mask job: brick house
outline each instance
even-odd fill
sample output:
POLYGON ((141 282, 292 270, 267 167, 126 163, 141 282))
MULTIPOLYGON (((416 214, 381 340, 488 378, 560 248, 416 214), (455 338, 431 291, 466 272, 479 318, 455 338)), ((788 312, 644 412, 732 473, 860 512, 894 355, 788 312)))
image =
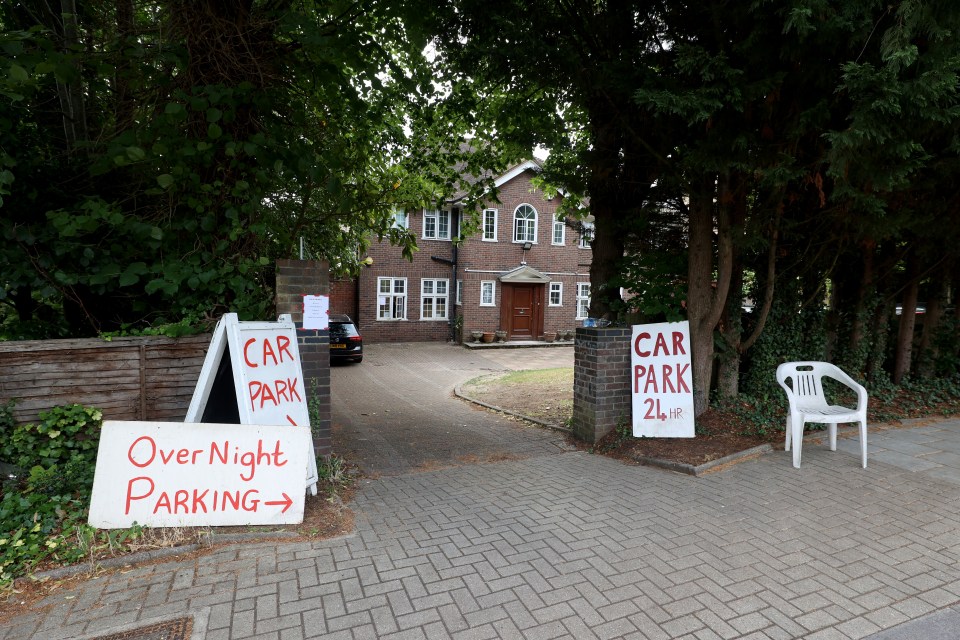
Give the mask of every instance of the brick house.
POLYGON ((583 236, 590 227, 568 221, 558 221, 555 216, 563 197, 548 198, 530 182, 540 167, 535 161, 525 161, 495 179, 500 202, 486 202, 480 213, 481 231, 455 243, 464 213, 460 200, 447 201, 442 208, 398 211, 396 224, 406 226, 416 234, 419 249, 412 263, 402 257, 400 250, 386 242, 373 244, 366 255, 373 261, 356 280, 331 283, 331 313, 349 313, 357 322, 365 340, 372 342, 444 341, 454 339, 454 320, 461 315, 464 339, 473 331, 507 331, 508 340, 543 340, 544 333, 568 330, 581 326, 589 305, 589 273, 592 251, 583 236))

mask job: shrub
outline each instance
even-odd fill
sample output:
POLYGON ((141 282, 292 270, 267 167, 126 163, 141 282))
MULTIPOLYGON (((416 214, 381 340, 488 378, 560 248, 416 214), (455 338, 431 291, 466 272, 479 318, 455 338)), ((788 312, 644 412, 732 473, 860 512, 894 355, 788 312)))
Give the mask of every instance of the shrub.
POLYGON ((3 479, 0 489, 0 588, 50 558, 60 563, 76 562, 85 555, 90 536, 85 523, 92 484, 102 416, 100 410, 74 405, 54 408, 40 414, 40 423, 8 427, 12 420, 12 403, 8 403, 0 413, 0 427, 12 432, 0 449, 0 456, 24 470, 20 475, 3 479))
POLYGON ((91 468, 95 462, 102 417, 100 410, 74 404, 48 410, 39 414, 40 422, 36 424, 26 424, 14 427, 11 437, 0 447, 0 457, 16 466, 27 469, 37 466, 49 467, 70 462, 73 458, 78 457, 88 462, 91 468))

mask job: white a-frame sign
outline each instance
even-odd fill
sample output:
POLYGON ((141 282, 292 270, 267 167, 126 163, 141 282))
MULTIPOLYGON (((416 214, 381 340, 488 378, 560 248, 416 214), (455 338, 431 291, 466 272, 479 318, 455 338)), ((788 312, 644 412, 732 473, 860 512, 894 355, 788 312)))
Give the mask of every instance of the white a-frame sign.
MULTIPOLYGON (((256 425, 310 425, 309 415, 295 325, 289 315, 281 316, 279 322, 239 322, 236 313, 227 313, 217 324, 184 422, 256 425)), ((316 496, 318 476, 315 453, 311 441, 307 464, 306 486, 316 496)))

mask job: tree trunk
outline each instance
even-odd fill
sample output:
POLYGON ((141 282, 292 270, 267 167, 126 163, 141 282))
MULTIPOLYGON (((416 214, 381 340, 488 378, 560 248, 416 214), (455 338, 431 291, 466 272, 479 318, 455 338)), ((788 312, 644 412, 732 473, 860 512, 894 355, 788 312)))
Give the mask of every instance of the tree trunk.
POLYGON ((919 285, 916 251, 911 251, 907 257, 907 267, 906 271, 907 283, 904 293, 895 349, 895 359, 892 383, 899 385, 903 379, 910 372, 913 346, 914 330, 916 322, 916 313, 919 285))
POLYGON ((588 185, 591 199, 590 207, 594 220, 594 237, 591 243, 592 255, 590 270, 591 290, 590 313, 592 317, 612 319, 616 311, 615 306, 620 299, 618 287, 606 285, 617 280, 619 263, 623 256, 624 242, 619 226, 619 219, 623 212, 623 186, 620 179, 623 171, 621 155, 624 148, 624 136, 621 127, 617 126, 616 116, 605 96, 597 96, 591 105, 590 113, 593 148, 589 170, 590 174, 588 185))
POLYGON ((949 297, 951 283, 948 269, 944 268, 938 270, 939 276, 939 287, 928 299, 925 313, 923 317, 923 324, 921 338, 918 345, 916 363, 914 367, 917 376, 921 378, 931 378, 935 376, 935 364, 938 357, 938 347, 936 339, 944 314, 944 306, 949 297))
POLYGON ((849 343, 850 353, 859 353, 864 336, 865 315, 867 303, 874 290, 875 285, 874 278, 874 261, 876 245, 872 240, 867 240, 862 247, 862 273, 851 320, 851 329, 849 343))
POLYGON ((624 249, 623 236, 617 229, 617 211, 607 203, 597 204, 595 199, 591 199, 591 211, 595 222, 594 237, 591 243, 592 255, 590 270, 591 292, 590 313, 591 317, 614 319, 615 312, 614 306, 620 298, 618 287, 607 287, 605 283, 615 282, 618 275, 618 264, 622 257, 624 249))
POLYGON ((717 223, 718 262, 716 288, 713 279, 713 229, 714 223, 713 208, 715 177, 709 174, 703 177, 694 186, 689 208, 688 277, 687 307, 691 338, 694 409, 695 416, 701 415, 709 406, 709 395, 711 386, 714 349, 713 333, 718 323, 728 294, 731 276, 732 246, 728 212, 723 206, 718 210, 717 223))
MULTIPOLYGON (((57 79, 57 87, 63 123, 66 149, 69 155, 74 151, 78 143, 86 140, 86 117, 81 80, 82 76, 78 67, 76 79, 69 83, 64 83, 57 79)), ((74 46, 79 43, 78 37, 77 14, 75 0, 61 0, 61 16, 63 31, 63 46, 65 51, 70 52, 74 46)))
POLYGON ((739 374, 742 350, 742 313, 743 265, 735 256, 732 270, 730 290, 720 323, 720 331, 726 346, 720 356, 718 371, 717 388, 720 397, 729 400, 735 399, 739 392, 739 374))
POLYGON ((115 0, 117 26, 119 46, 116 55, 114 66, 115 70, 113 90, 114 94, 116 121, 116 131, 121 132, 127 130, 134 126, 136 101, 130 86, 132 67, 129 56, 125 54, 126 47, 130 45, 135 37, 135 8, 132 0, 115 0))

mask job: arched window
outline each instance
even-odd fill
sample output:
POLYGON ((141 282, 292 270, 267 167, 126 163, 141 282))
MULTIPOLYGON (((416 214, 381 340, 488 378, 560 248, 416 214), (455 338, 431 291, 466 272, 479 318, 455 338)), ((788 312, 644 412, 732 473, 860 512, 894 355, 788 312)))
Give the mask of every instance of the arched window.
POLYGON ((527 242, 536 243, 537 235, 537 212, 533 207, 527 204, 522 204, 515 210, 514 217, 514 236, 513 241, 518 243, 527 242))

